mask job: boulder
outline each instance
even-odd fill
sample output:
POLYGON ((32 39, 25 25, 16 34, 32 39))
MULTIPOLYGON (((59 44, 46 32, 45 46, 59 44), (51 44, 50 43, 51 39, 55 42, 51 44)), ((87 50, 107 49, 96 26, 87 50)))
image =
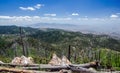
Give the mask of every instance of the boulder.
POLYGON ((11 63, 14 64, 20 64, 21 62, 19 61, 21 61, 20 57, 15 57, 12 61, 11 63))
POLYGON ((50 60, 49 64, 54 65, 61 65, 61 59, 54 53, 51 60, 50 60))
POLYGON ((15 57, 12 61, 11 63, 14 64, 21 64, 25 65, 29 64, 33 64, 33 60, 32 57, 28 57, 28 58, 24 56, 20 56, 22 57, 15 57))
POLYGON ((64 56, 62 58, 61 65, 70 65, 72 63, 66 58, 68 57, 64 56))
POLYGON ((21 56, 21 62, 20 63, 24 65, 30 64, 29 63, 29 61, 27 57, 23 56, 21 56))

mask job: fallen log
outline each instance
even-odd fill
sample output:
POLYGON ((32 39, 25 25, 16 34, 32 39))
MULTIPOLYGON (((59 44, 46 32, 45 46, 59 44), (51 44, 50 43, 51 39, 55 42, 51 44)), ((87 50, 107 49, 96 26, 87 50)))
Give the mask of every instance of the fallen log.
POLYGON ((36 69, 40 69, 38 68, 47 69, 55 69, 59 68, 60 69, 64 69, 69 68, 67 66, 57 65, 44 64, 30 64, 26 65, 20 64, 15 64, 7 63, 3 63, 5 64, 0 64, 0 66, 4 66, 15 67, 22 67, 24 69, 30 69, 28 68, 33 69, 31 68, 36 69))
POLYGON ((93 62, 82 64, 72 64, 68 66, 75 67, 79 67, 88 68, 92 67, 96 68, 96 67, 100 66, 100 63, 96 61, 97 62, 93 62))
POLYGON ((86 68, 78 67, 70 67, 70 68, 73 72, 84 73, 98 73, 95 71, 93 71, 86 68))
POLYGON ((22 69, 29 70, 29 69, 32 70, 47 69, 54 70, 66 69, 70 69, 70 67, 76 68, 74 67, 87 68, 99 66, 95 63, 90 62, 92 63, 90 63, 82 64, 76 65, 78 64, 65 65, 66 66, 59 65, 55 65, 45 64, 41 64, 37 67, 38 66, 34 67, 22 67, 22 69))
POLYGON ((74 67, 81 67, 85 68, 94 67, 98 66, 98 63, 96 62, 89 62, 91 63, 82 64, 78 64, 64 65, 57 65, 43 64, 30 64, 26 65, 20 64, 16 64, 6 63, 0 64, 0 66, 4 66, 15 67, 22 67, 24 69, 32 69, 30 70, 35 69, 69 69, 69 66, 74 67))
POLYGON ((5 66, 16 67, 16 66, 21 67, 35 67, 41 65, 39 64, 24 64, 26 65, 22 64, 17 64, 7 63, 3 63, 1 64, 0 62, 0 66, 5 66))
POLYGON ((48 64, 40 64, 39 66, 33 67, 22 67, 22 69, 27 69, 25 70, 29 69, 33 70, 36 69, 34 70, 41 69, 68 69, 69 67, 68 66, 56 65, 55 66, 48 64))
POLYGON ((20 73, 36 73, 33 71, 21 70, 20 69, 10 68, 0 67, 0 72, 7 72, 20 73))
MULTIPOLYGON (((60 65, 56 65, 44 64, 33 64, 29 65, 28 63, 28 65, 24 65, 20 64, 21 65, 8 63, 0 64, 2 66, 13 66, 11 67, 15 66, 13 67, 19 66, 20 69, 11 68, 7 68, 3 67, 3 69, 1 66, 0 71, 0 72, 3 71, 17 72, 21 73, 19 72, 27 73, 41 73, 39 72, 35 71, 35 72, 33 70, 45 69, 49 69, 55 71, 57 71, 63 69, 69 69, 73 71, 75 71, 81 73, 95 73, 95 72, 88 69, 87 68, 95 66, 97 66, 97 63, 95 62, 90 62, 92 63, 81 64, 77 65, 77 64, 66 65, 64 66, 60 65)), ((42 73, 44 72, 40 72, 42 73)))
POLYGON ((0 67, 0 72, 6 72, 19 73, 60 73, 58 72, 51 72, 41 71, 29 70, 25 70, 13 68, 10 68, 0 67))

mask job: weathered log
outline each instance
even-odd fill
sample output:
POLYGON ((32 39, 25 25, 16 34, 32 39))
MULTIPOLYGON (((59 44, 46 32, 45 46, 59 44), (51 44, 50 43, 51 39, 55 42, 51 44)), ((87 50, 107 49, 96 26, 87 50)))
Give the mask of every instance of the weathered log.
POLYGON ((12 68, 10 68, 0 67, 0 72, 7 72, 20 73, 36 73, 33 71, 23 70, 12 68))
POLYGON ((21 67, 24 69, 32 69, 30 70, 37 69, 35 70, 40 69, 69 69, 69 67, 79 67, 88 68, 98 66, 96 64, 86 63, 87 64, 82 64, 76 65, 78 64, 65 65, 57 65, 43 64, 38 65, 40 66, 28 67, 21 67))
POLYGON ((16 64, 6 63, 2 63, 4 64, 0 64, 0 66, 4 66, 17 67, 15 66, 22 67, 27 67, 25 68, 30 67, 34 67, 45 68, 49 69, 50 68, 67 68, 67 66, 57 65, 44 64, 30 64, 26 65, 20 64, 16 64))
POLYGON ((36 69, 68 69, 70 67, 66 66, 56 65, 55 66, 48 64, 40 64, 39 66, 33 67, 22 67, 22 69, 33 69, 31 70, 36 69))
POLYGON ((3 63, 1 64, 0 62, 0 66, 5 66, 16 67, 16 66, 23 67, 35 67, 41 65, 39 64, 24 64, 26 65, 22 64, 17 64, 7 63, 3 63))
POLYGON ((97 63, 95 62, 90 62, 92 63, 81 64, 77 65, 76 63, 76 65, 74 64, 62 66, 63 65, 57 65, 43 64, 36 64, 28 65, 24 65, 20 64, 22 65, 8 63, 0 64, 0 65, 5 66, 9 66, 16 67, 17 66, 21 69, 9 68, 0 68, 0 71, 5 71, 15 72, 19 71, 17 72, 30 73, 38 73, 36 71, 34 72, 33 70, 45 69, 49 69, 55 71, 53 70, 57 71, 63 69, 69 69, 73 71, 75 71, 81 73, 95 73, 95 72, 88 69, 87 68, 95 66, 97 66, 97 63))
POLYGON ((95 71, 93 71, 86 68, 78 67, 70 67, 70 68, 73 72, 86 73, 98 73, 95 71))
POLYGON ((83 64, 79 64, 78 66, 78 64, 64 65, 57 65, 43 64, 30 64, 26 65, 20 64, 16 64, 6 63, 0 64, 0 66, 5 66, 14 67, 18 66, 16 67, 23 67, 23 69, 68 69, 70 67, 68 66, 75 67, 81 67, 86 68, 98 66, 98 63, 94 62, 90 62, 90 63, 83 64))
POLYGON ((58 72, 51 72, 41 71, 29 70, 25 70, 13 68, 10 68, 0 67, 0 72, 6 72, 19 73, 60 73, 58 72))
POLYGON ((74 64, 68 65, 72 67, 72 66, 75 67, 81 67, 86 68, 95 67, 93 68, 100 66, 100 63, 96 61, 97 62, 93 62, 82 64, 74 64))

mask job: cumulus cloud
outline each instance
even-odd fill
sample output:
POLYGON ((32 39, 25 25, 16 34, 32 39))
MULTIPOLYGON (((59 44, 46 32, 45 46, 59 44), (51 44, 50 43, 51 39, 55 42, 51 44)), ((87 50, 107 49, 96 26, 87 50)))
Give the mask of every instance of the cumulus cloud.
POLYGON ((79 16, 79 14, 77 13, 72 13, 72 16, 79 16))
POLYGON ((29 7, 31 6, 25 7, 19 7, 19 9, 24 10, 28 10, 33 11, 37 9, 39 9, 43 6, 45 5, 42 4, 36 4, 35 6, 29 7))
POLYGON ((118 18, 120 16, 113 14, 109 17, 114 18, 118 18))
POLYGON ((56 14, 44 14, 44 16, 56 16, 56 14))
POLYGON ((35 8, 31 7, 18 7, 22 10, 28 10, 32 11, 37 10, 35 8))

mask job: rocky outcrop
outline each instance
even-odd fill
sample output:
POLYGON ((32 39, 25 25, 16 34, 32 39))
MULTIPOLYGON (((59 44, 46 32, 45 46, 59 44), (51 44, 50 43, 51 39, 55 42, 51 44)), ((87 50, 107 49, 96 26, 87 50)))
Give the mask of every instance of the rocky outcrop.
POLYGON ((61 59, 54 53, 51 60, 50 60, 49 64, 54 65, 61 65, 61 59))
POLYGON ((25 65, 29 64, 33 64, 33 60, 32 57, 28 57, 28 58, 24 56, 20 56, 22 57, 15 57, 12 61, 11 63, 14 64, 21 64, 25 65))
POLYGON ((70 65, 72 63, 65 57, 67 56, 63 56, 61 60, 55 53, 54 53, 51 60, 50 60, 49 64, 54 65, 60 65, 65 66, 66 65, 70 65))

